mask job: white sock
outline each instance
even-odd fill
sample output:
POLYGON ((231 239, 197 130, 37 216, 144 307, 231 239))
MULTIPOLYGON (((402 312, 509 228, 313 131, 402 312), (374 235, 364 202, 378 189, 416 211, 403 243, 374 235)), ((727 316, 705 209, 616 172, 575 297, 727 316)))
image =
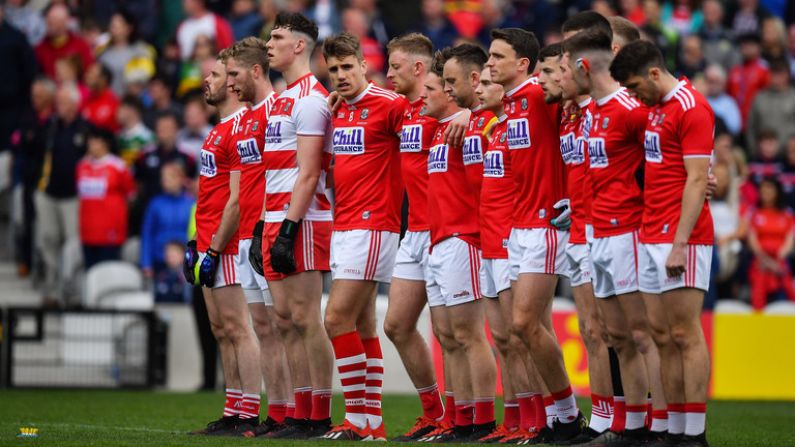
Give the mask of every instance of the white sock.
POLYGON ((650 431, 659 433, 664 432, 668 430, 668 419, 653 418, 651 424, 650 431))
POLYGON ((700 412, 687 412, 686 415, 686 424, 684 432, 686 436, 697 436, 705 432, 705 427, 706 413, 700 412))
POLYGON ((545 408, 547 423, 548 428, 552 428, 557 416, 556 407, 553 403, 552 405, 546 406, 545 408))
POLYGON ((645 425, 645 421, 647 413, 645 412, 634 412, 626 411, 626 417, 625 430, 632 430, 641 428, 645 425))
POLYGON ((668 432, 673 435, 680 435, 684 433, 686 424, 686 414, 682 412, 675 412, 668 410, 668 432))

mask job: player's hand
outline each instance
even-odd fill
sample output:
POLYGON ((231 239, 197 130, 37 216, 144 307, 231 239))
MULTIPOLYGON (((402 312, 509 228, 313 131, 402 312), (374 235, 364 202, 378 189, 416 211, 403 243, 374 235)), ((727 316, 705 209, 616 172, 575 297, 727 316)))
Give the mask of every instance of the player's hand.
POLYGON ((558 210, 562 210, 558 216, 550 220, 550 223, 558 229, 562 231, 568 231, 571 225, 570 210, 570 199, 562 199, 553 205, 553 209, 558 210))
POLYGON ((457 147, 463 145, 464 137, 468 127, 471 114, 471 112, 467 109, 457 117, 450 122, 445 132, 445 142, 450 146, 457 147))
POLYGON ((248 260, 255 272, 261 276, 264 276, 262 250, 262 238, 264 226, 264 220, 259 220, 256 224, 253 231, 251 246, 248 255, 248 260))
POLYGON ((707 184, 705 196, 706 200, 711 200, 713 197, 717 189, 717 179, 712 173, 708 173, 707 184))
POLYGON ((327 103, 331 111, 332 115, 337 111, 342 103, 343 99, 339 93, 335 91, 328 94, 327 103))
POLYGON ((216 276, 220 261, 220 254, 211 248, 209 248, 205 254, 199 269, 199 281, 201 285, 206 287, 211 288, 215 285, 216 276))
POLYGON ((271 265, 274 271, 284 274, 290 274, 296 270, 296 263, 294 253, 294 244, 300 225, 300 221, 296 222, 285 219, 282 223, 279 233, 272 245, 270 251, 271 261, 271 265))
POLYGON ((687 252, 687 244, 678 244, 674 243, 670 253, 666 261, 666 273, 669 278, 679 278, 686 272, 687 252))
POLYGON ((183 264, 183 270, 184 276, 187 282, 192 285, 196 284, 196 279, 195 270, 194 270, 199 258, 199 254, 197 250, 197 244, 195 240, 191 240, 186 245, 186 247, 183 264))

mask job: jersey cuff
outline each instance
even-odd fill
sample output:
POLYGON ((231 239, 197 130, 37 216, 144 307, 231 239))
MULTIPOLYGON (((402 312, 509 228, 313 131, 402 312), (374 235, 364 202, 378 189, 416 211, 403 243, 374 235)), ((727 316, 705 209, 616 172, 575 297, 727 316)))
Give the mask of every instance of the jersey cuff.
POLYGON ((325 132, 311 133, 307 132, 304 132, 300 133, 296 133, 297 136, 325 136, 326 134, 325 132))
POLYGON ((711 154, 707 155, 708 154, 694 154, 692 155, 683 155, 683 158, 711 158, 711 154))

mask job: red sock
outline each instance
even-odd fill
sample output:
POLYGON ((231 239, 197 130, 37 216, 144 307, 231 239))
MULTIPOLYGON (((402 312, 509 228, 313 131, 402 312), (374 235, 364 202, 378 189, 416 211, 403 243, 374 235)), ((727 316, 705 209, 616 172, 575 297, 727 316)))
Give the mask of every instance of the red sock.
POLYGON ((310 416, 310 420, 319 421, 330 419, 331 415, 331 407, 332 389, 325 389, 323 390, 313 390, 311 398, 312 402, 312 411, 310 416))
POLYGON ((286 410, 285 417, 287 418, 294 419, 295 417, 295 410, 296 406, 294 402, 288 402, 286 405, 286 410))
POLYGON ((240 411, 241 402, 242 398, 242 390, 236 389, 232 389, 226 388, 226 398, 224 406, 223 416, 226 417, 238 415, 240 411))
POLYGON ((445 391, 445 412, 444 421, 447 425, 451 427, 455 425, 456 417, 456 404, 454 396, 454 392, 450 391, 445 391))
POLYGON ((546 414, 545 401, 544 397, 540 394, 536 394, 532 396, 535 409, 535 418, 534 427, 539 430, 546 426, 546 420, 547 422, 546 414))
POLYGON ((242 398, 240 411, 239 418, 244 419, 254 419, 259 418, 261 396, 258 394, 243 394, 242 398))
POLYGON ((477 425, 486 424, 495 422, 495 405, 494 398, 480 398, 475 400, 474 412, 474 424, 477 425))
POLYGON ((294 391, 295 406, 294 413, 294 419, 300 420, 309 419, 312 411, 312 387, 303 387, 301 388, 296 388, 294 391))
POLYGON ((528 430, 535 426, 537 420, 535 402, 534 403, 533 393, 527 392, 525 393, 517 393, 516 395, 518 404, 520 421, 520 427, 525 430, 528 430))
POLYGON ((283 422, 286 416, 287 410, 287 401, 268 401, 268 416, 274 420, 279 423, 283 422))
POLYGON ((475 407, 473 401, 460 401, 455 403, 455 426, 470 426, 474 423, 474 419, 475 407))
POLYGON ((444 408, 438 388, 437 384, 435 382, 433 385, 425 388, 417 389, 420 398, 423 410, 423 415, 427 418, 434 420, 438 420, 444 416, 444 408))
MULTIPOLYGON (((367 419, 365 386, 367 370, 367 360, 364 346, 358 332, 354 331, 332 338, 331 340, 335 355, 335 361, 341 380, 345 402, 346 415, 345 419, 357 427, 362 428, 366 427, 367 419)), ((315 394, 313 393, 313 419, 315 419, 314 405, 315 394)), ((324 416, 317 419, 325 419, 324 416)))
POLYGON ((512 400, 504 401, 504 418, 503 425, 506 429, 513 430, 520 426, 520 405, 516 399, 512 400))
POLYGON ((651 397, 649 397, 647 403, 647 407, 646 412, 647 410, 647 415, 645 423, 646 427, 650 429, 652 424, 652 420, 653 406, 652 402, 651 397))
POLYGON ((667 410, 652 410, 651 417, 650 415, 651 423, 648 430, 657 433, 668 432, 668 414, 667 410))
POLYGON ((383 358, 379 339, 376 337, 362 340, 367 360, 366 375, 366 391, 365 402, 366 406, 367 420, 371 428, 379 428, 382 424, 382 391, 384 371, 383 358))
POLYGON ((626 420, 626 406, 624 396, 614 396, 614 408, 613 419, 611 425, 610 430, 616 433, 623 433, 624 431, 626 420))

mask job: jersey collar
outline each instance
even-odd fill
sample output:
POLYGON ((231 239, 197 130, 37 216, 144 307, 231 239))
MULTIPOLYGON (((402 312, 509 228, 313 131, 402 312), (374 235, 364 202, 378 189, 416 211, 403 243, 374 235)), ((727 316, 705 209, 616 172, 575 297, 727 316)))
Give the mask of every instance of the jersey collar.
POLYGON ((223 118, 220 119, 220 123, 224 123, 227 122, 232 119, 236 116, 244 112, 247 108, 248 107, 244 106, 232 113, 223 118))
POLYGON ((503 113, 498 119, 498 122, 501 123, 507 120, 508 116, 508 115, 503 113))
POLYGON ((610 94, 600 99, 596 100, 596 104, 601 107, 605 105, 619 94, 625 90, 624 87, 619 87, 617 90, 610 94))
POLYGON ((256 110, 263 106, 264 105, 274 96, 275 96, 275 92, 272 91, 268 96, 260 102, 251 107, 251 110, 256 110))
POLYGON ((463 113, 463 111, 459 111, 451 115, 438 120, 439 123, 442 124, 452 121, 454 119, 462 113, 463 113))
POLYGON ((507 97, 511 97, 512 96, 523 88, 527 85, 532 83, 533 79, 533 77, 531 76, 519 85, 511 90, 505 93, 506 98, 507 97))
POLYGON ((673 98, 676 94, 679 91, 685 86, 686 82, 686 81, 682 80, 680 81, 679 81, 677 85, 662 98, 662 103, 667 102, 673 98))
POLYGON ((305 79, 311 77, 312 75, 313 74, 310 72, 302 76, 292 83, 288 85, 285 89, 286 90, 292 89, 292 88, 296 86, 305 79))
POLYGON ((592 99, 591 97, 587 97, 586 99, 578 103, 578 107, 581 109, 583 109, 585 108, 591 103, 592 99))
POLYGON ((368 83, 367 87, 356 97, 350 100, 345 99, 345 102, 350 105, 352 105, 360 101, 370 90, 373 84, 372 83, 368 83))

